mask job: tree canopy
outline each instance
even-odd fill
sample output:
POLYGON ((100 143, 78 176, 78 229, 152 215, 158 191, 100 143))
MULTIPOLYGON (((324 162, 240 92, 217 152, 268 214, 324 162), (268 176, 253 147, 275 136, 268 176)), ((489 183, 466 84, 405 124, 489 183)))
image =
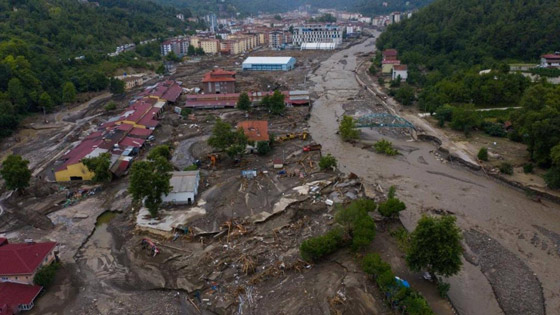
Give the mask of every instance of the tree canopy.
POLYGON ((208 144, 218 150, 225 151, 229 156, 233 158, 237 156, 242 155, 245 151, 247 143, 247 138, 244 133, 243 129, 233 130, 232 126, 228 123, 218 118, 212 130, 212 134, 208 140, 208 144))
POLYGON ((247 93, 245 92, 244 92, 240 94, 240 95, 237 102, 237 108, 241 110, 247 111, 249 110, 251 105, 251 101, 247 93))
POLYGON ((460 243, 462 236, 460 229, 455 224, 456 219, 452 216, 445 216, 438 218, 423 216, 418 222, 416 229, 411 234, 410 241, 406 258, 408 266, 414 271, 419 271, 426 270, 433 274, 439 274, 447 277, 458 273, 462 265, 461 257, 463 250, 460 243))
POLYGON ((29 161, 24 159, 18 155, 9 155, 2 163, 2 167, 0 170, 0 174, 6 183, 7 188, 12 190, 19 189, 23 189, 29 186, 29 182, 31 178, 31 172, 28 167, 29 161))
POLYGON ((88 158, 83 159, 82 162, 87 168, 95 174, 92 180, 95 182, 107 182, 111 181, 112 175, 110 171, 110 165, 111 153, 103 153, 96 157, 88 158))
POLYGON ((348 116, 344 115, 340 123, 339 127, 339 131, 340 135, 344 141, 350 141, 355 140, 359 138, 359 131, 356 127, 356 124, 354 119, 350 116, 348 116))

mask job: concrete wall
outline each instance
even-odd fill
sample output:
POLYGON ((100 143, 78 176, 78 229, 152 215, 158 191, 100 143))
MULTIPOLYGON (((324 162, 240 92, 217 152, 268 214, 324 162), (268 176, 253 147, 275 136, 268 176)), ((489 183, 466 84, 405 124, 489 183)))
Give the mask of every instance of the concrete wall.
POLYGON ((194 204, 195 200, 195 194, 192 192, 182 192, 178 193, 171 193, 166 196, 162 196, 164 197, 162 199, 164 203, 177 204, 189 204, 189 198, 190 200, 190 204, 194 204))

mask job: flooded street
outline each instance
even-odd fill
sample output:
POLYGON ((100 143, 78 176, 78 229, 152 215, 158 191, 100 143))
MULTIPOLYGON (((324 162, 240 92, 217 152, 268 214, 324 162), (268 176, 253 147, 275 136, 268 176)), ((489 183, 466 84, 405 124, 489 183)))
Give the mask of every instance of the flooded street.
MULTIPOLYGON (((374 39, 370 38, 365 42, 336 53, 322 64, 308 79, 316 84, 312 89, 319 97, 314 103, 310 125, 310 131, 314 139, 323 146, 324 153, 330 153, 337 158, 341 171, 355 173, 367 183, 373 185, 379 184, 385 189, 392 185, 397 186, 397 195, 407 203, 407 210, 400 215, 403 223, 409 230, 413 229, 421 215, 435 209, 449 211, 457 217, 457 222, 465 233, 466 260, 460 274, 449 279, 451 285, 450 296, 456 309, 463 314, 499 314, 503 312, 523 314, 545 314, 557 314, 560 307, 560 252, 560 205, 546 201, 539 203, 530 200, 525 194, 481 174, 471 172, 463 167, 440 161, 434 154, 436 147, 430 143, 397 138, 390 139, 403 155, 396 157, 388 157, 342 142, 336 134, 339 119, 344 113, 343 105, 357 96, 362 89, 356 80, 354 70, 360 60, 356 55, 366 52, 372 52, 374 39), (539 289, 539 281, 542 286, 542 294, 539 289)), ((363 130, 363 137, 369 140, 381 138, 375 130, 363 130)), ((371 94, 371 107, 378 101, 371 94)))

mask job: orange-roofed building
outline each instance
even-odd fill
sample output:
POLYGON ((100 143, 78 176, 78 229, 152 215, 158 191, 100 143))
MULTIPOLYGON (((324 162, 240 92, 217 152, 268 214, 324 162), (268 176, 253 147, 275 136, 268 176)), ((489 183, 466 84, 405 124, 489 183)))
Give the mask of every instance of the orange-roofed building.
POLYGON ((222 69, 215 69, 205 74, 202 82, 203 86, 202 89, 208 94, 224 94, 235 93, 235 84, 236 80, 235 76, 235 72, 231 71, 226 71, 222 69))
POLYGON ((237 124, 237 128, 242 128, 249 141, 255 141, 255 148, 258 142, 265 141, 269 141, 268 126, 268 121, 243 121, 237 124))

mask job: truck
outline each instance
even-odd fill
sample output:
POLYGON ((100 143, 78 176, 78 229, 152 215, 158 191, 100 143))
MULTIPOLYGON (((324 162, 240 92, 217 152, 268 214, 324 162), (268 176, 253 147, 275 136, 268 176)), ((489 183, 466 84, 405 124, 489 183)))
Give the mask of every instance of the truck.
POLYGON ((309 144, 311 145, 304 146, 303 149, 304 152, 316 151, 320 151, 322 149, 322 145, 320 144, 309 144))

